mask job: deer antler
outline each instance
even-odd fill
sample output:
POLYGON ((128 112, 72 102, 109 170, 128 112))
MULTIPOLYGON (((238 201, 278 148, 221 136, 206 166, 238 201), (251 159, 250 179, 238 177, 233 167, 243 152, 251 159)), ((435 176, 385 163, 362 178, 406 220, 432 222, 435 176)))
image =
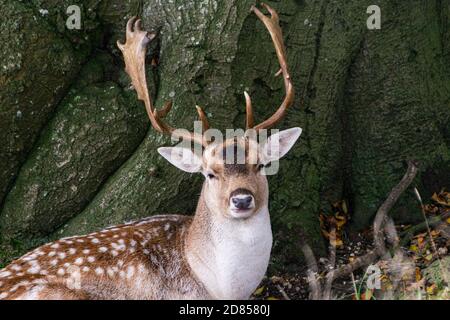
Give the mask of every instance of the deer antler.
MULTIPOLYGON (((139 100, 142 100, 145 104, 146 110, 153 128, 161 133, 170 135, 175 134, 180 138, 186 139, 202 145, 207 145, 202 136, 191 132, 180 133, 170 126, 161 120, 170 112, 172 105, 171 101, 166 102, 164 108, 160 110, 156 110, 150 97, 147 86, 145 70, 145 63, 146 49, 149 42, 154 39, 156 35, 142 30, 141 25, 141 20, 134 17, 128 21, 126 29, 126 43, 124 44, 117 42, 118 47, 122 51, 124 58, 126 67, 125 69, 131 79, 133 85, 138 95, 139 100)), ((207 130, 209 127, 206 115, 201 108, 197 106, 197 111, 202 124, 203 130, 207 130)))
POLYGON ((245 92, 246 101, 247 123, 246 125, 248 129, 252 128, 256 130, 271 128, 280 121, 285 115, 287 110, 292 104, 294 100, 294 90, 288 70, 286 59, 286 53, 283 38, 282 31, 279 25, 279 18, 277 13, 273 8, 262 2, 262 6, 267 9, 271 16, 270 18, 265 15, 258 9, 254 6, 251 7, 251 11, 253 11, 264 24, 268 30, 271 36, 276 52, 280 66, 280 69, 275 76, 282 74, 284 79, 284 83, 286 94, 284 100, 276 112, 269 118, 257 125, 253 126, 253 113, 251 100, 249 95, 245 92))

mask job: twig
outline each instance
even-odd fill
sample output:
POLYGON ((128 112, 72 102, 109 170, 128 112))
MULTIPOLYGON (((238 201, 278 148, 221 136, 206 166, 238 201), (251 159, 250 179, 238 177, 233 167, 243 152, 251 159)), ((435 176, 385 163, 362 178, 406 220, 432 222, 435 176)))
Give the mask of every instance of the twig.
POLYGON ((386 222, 388 213, 392 208, 397 201, 400 196, 408 187, 412 182, 417 174, 418 170, 417 165, 414 161, 408 161, 408 166, 407 170, 405 174, 399 183, 392 189, 384 203, 379 208, 375 217, 374 224, 374 242, 380 256, 386 255, 386 249, 384 240, 383 233, 384 226, 386 222))
POLYGON ((385 225, 388 220, 387 215, 394 205, 400 196, 408 187, 412 182, 417 174, 418 170, 416 162, 408 161, 408 167, 405 174, 401 180, 391 191, 385 201, 378 210, 374 222, 374 240, 376 247, 375 249, 362 256, 357 258, 352 262, 328 273, 326 277, 333 280, 347 275, 358 269, 371 264, 380 256, 386 255, 386 250, 383 230, 386 230, 385 225))
POLYGON ((281 293, 285 300, 291 300, 284 290, 281 286, 277 284, 276 286, 280 293, 281 293))
POLYGON ((307 275, 307 280, 311 290, 310 297, 311 300, 319 300, 321 291, 321 284, 317 278, 318 268, 316 259, 312 251, 311 247, 306 244, 302 246, 302 250, 306 260, 308 268, 307 275))
MULTIPOLYGON (((411 240, 414 235, 427 229, 427 222, 423 222, 421 223, 411 227, 404 231, 400 234, 401 239, 400 246, 404 246, 411 240)), ((449 218, 450 216, 450 211, 439 216, 435 216, 428 219, 428 224, 430 228, 433 228, 440 225, 441 224, 445 224, 445 219, 449 218)))

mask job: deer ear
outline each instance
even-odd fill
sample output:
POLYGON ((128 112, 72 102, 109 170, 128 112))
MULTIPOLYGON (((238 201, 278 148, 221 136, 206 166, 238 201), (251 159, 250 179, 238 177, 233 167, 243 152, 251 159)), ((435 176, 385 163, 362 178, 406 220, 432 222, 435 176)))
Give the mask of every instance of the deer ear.
POLYGON ((200 157, 196 155, 193 151, 187 148, 177 147, 158 147, 158 153, 176 167, 183 171, 191 173, 195 173, 200 171, 202 166, 202 161, 200 157))
POLYGON ((264 163, 269 163, 269 162, 278 160, 284 156, 293 146, 302 133, 302 128, 297 127, 284 130, 270 136, 267 141, 262 148, 262 154, 264 163))

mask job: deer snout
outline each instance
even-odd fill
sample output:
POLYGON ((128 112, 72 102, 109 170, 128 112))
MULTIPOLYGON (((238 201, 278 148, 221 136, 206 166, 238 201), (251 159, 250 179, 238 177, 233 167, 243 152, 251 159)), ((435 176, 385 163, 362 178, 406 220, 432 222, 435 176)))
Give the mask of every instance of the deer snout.
POLYGON ((236 196, 231 199, 231 200, 233 204, 236 209, 249 209, 251 206, 253 201, 253 197, 251 196, 236 196))
POLYGON ((246 211, 254 208, 255 206, 255 202, 253 194, 249 190, 245 189, 238 189, 231 193, 230 198, 230 209, 233 211, 237 212, 242 211, 246 211))

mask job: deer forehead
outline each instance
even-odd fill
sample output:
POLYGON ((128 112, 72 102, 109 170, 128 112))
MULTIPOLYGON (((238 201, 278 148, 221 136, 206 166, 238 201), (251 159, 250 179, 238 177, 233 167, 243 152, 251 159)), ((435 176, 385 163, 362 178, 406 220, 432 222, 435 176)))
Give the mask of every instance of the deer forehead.
POLYGON ((214 143, 205 148, 203 156, 204 167, 216 170, 222 170, 225 168, 231 168, 231 166, 238 166, 242 168, 257 164, 259 157, 260 149, 257 142, 243 138, 236 138, 234 139, 229 139, 221 143, 214 143))

